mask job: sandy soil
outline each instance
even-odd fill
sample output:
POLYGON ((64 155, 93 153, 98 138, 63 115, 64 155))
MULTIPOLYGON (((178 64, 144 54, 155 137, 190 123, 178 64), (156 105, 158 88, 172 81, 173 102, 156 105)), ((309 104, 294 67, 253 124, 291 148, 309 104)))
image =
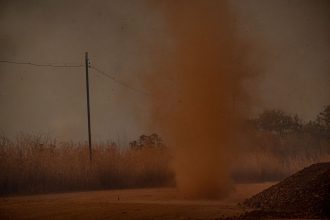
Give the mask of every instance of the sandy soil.
POLYGON ((237 185, 235 190, 230 197, 222 200, 190 200, 186 199, 184 194, 180 193, 177 189, 171 188, 141 189, 97 191, 36 195, 30 196, 18 196, 4 197, 0 198, 0 219, 98 219, 215 219, 226 216, 232 216, 244 212, 244 208, 240 207, 238 204, 248 197, 270 186, 275 183, 263 183, 261 184, 241 184, 237 185))

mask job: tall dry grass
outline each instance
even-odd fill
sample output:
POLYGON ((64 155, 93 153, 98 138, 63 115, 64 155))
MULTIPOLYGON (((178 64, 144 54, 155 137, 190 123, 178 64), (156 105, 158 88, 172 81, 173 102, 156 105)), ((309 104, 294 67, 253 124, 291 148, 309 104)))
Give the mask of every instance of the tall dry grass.
POLYGON ((262 132, 261 131, 248 133, 248 137, 243 137, 237 152, 233 155, 231 167, 231 172, 234 179, 239 182, 251 182, 278 181, 287 177, 303 168, 315 163, 324 162, 330 162, 330 144, 329 140, 324 139, 301 133, 281 136, 268 132, 262 132))
MULTIPOLYGON (((113 143, 94 143, 93 148, 93 160, 90 164, 88 146, 80 143, 66 142, 60 142, 44 136, 19 135, 14 142, 4 137, 0 137, 0 194, 33 193, 70 191, 124 188, 153 187, 175 185, 175 176, 169 165, 171 159, 166 147, 145 147, 137 149, 122 148, 113 143)), ((251 182, 278 181, 299 170, 313 163, 330 161, 330 142, 306 135, 292 135, 281 137, 268 133, 258 132, 250 135, 247 139, 242 138, 240 146, 232 157, 231 172, 232 176, 236 182, 251 182)))
POLYGON ((0 137, 0 194, 23 193, 35 193, 60 191, 83 190, 139 187, 145 187, 162 186, 172 184, 173 175, 168 167, 169 156, 164 148, 145 148, 138 150, 126 149, 122 149, 111 143, 103 144, 95 144, 93 147, 93 160, 90 164, 89 157, 88 147, 84 144, 69 142, 57 142, 45 136, 40 136, 20 135, 15 141, 11 141, 4 137, 0 137))

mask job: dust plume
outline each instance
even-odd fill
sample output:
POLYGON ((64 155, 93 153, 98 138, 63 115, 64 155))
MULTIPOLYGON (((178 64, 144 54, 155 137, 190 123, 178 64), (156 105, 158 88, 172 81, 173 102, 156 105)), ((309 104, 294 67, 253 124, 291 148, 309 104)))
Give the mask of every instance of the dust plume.
POLYGON ((244 82, 251 77, 250 68, 244 60, 247 50, 247 45, 235 36, 235 21, 225 1, 180 1, 165 1, 159 4, 152 4, 164 14, 167 20, 169 34, 173 37, 172 48, 167 50, 155 48, 155 67, 154 72, 148 80, 148 87, 153 91, 151 99, 152 103, 154 124, 165 137, 169 144, 173 154, 173 161, 172 165, 175 172, 177 185, 179 189, 186 193, 188 197, 199 198, 221 198, 227 196, 233 188, 228 169, 229 163, 227 159, 231 150, 235 147, 234 137, 242 118, 248 111, 250 101, 244 89, 244 82))

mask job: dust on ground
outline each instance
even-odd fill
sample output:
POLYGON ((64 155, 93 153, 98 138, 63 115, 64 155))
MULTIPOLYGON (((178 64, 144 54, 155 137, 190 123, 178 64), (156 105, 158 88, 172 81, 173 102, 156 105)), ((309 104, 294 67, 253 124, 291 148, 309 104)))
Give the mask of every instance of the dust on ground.
POLYGON ((190 200, 186 199, 184 194, 174 188, 133 189, 125 190, 115 190, 97 191, 66 193, 35 195, 3 197, 0 200, 0 219, 99 219, 219 219, 232 216, 236 216, 246 211, 245 208, 239 205, 247 198, 275 184, 271 182, 269 183, 247 184, 238 184, 234 193, 226 199, 220 200, 190 200))

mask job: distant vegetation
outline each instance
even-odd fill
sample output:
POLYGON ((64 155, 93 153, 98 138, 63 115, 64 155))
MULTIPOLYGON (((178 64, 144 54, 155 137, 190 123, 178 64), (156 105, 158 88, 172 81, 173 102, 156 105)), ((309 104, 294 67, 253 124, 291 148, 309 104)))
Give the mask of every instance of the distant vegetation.
POLYGON ((115 143, 101 144, 94 144, 93 149, 93 160, 91 164, 88 155, 88 147, 83 144, 77 144, 69 142, 58 142, 47 137, 41 136, 20 135, 15 141, 11 141, 4 137, 0 137, 0 194, 23 193, 36 193, 57 191, 88 190, 122 188, 166 186, 173 184, 173 176, 168 166, 169 156, 165 148, 157 147, 145 147, 121 149, 115 143))
MULTIPOLYGON (((93 147, 93 162, 90 163, 88 155, 88 147, 83 144, 68 142, 60 142, 44 136, 19 135, 14 141, 0 136, 0 194, 23 193, 82 190, 167 186, 175 184, 174 175, 170 168, 170 155, 165 143, 157 134, 141 135, 137 140, 131 142, 129 148, 120 148, 114 143, 99 144, 95 143, 93 147)), ((308 165, 322 161, 330 161, 330 106, 326 106, 313 121, 304 122, 296 115, 291 115, 279 110, 266 110, 256 118, 248 121, 242 131, 237 138, 239 146, 234 153, 231 168, 233 178, 238 182, 250 182, 279 180, 308 165)))
POLYGON ((319 139, 330 141, 330 105, 328 105, 317 115, 315 120, 306 123, 296 115, 290 115, 282 111, 278 110, 267 110, 260 114, 256 119, 250 120, 251 125, 256 129, 260 131, 270 132, 276 135, 282 136, 296 134, 300 134, 305 135, 312 136, 319 139))
POLYGON ((156 134, 154 133, 149 136, 145 135, 141 135, 139 139, 131 142, 129 144, 130 148, 134 150, 140 150, 146 148, 164 148, 165 146, 162 139, 156 134))
POLYGON ((330 105, 328 105, 311 121, 305 122, 296 115, 291 115, 279 110, 267 110, 263 112, 256 118, 248 121, 244 135, 238 136, 241 141, 238 148, 241 153, 235 154, 235 162, 239 158, 240 164, 233 164, 233 175, 236 180, 241 181, 260 181, 279 180, 299 170, 300 169, 313 163, 330 161, 330 105))

